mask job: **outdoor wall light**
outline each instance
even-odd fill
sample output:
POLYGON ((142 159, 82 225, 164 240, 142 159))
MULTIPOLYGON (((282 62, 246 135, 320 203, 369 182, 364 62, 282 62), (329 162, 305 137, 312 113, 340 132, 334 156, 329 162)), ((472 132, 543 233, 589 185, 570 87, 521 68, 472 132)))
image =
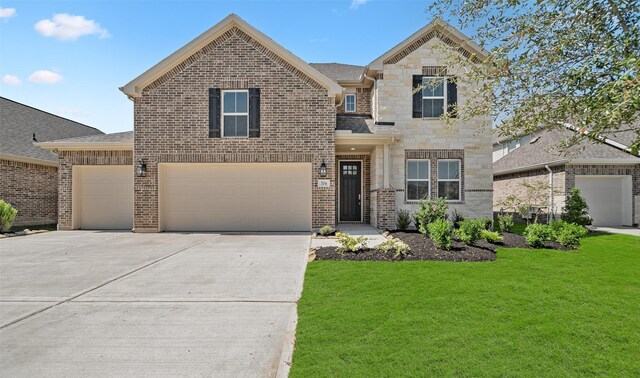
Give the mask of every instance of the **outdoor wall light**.
POLYGON ((139 163, 136 167, 135 173, 137 177, 145 177, 147 172, 147 168, 146 161, 145 159, 141 159, 139 163))
POLYGON ((327 175, 327 168, 324 158, 323 161, 320 166, 320 177, 326 177, 327 175))

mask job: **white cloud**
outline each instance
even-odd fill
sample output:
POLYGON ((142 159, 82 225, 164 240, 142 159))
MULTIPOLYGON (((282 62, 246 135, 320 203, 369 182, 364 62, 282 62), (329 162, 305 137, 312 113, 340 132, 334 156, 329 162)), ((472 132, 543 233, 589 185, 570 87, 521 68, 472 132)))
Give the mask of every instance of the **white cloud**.
POLYGON ((97 35, 101 38, 106 38, 110 37, 108 31, 100 26, 96 21, 85 19, 84 16, 76 16, 63 13, 61 14, 55 14, 51 20, 47 19, 42 20, 34 25, 35 29, 41 34, 47 37, 54 37, 60 40, 75 40, 84 35, 97 35))
POLYGON ((361 5, 367 4, 368 0, 352 0, 352 2, 350 8, 352 9, 356 9, 361 5))
POLYGON ((7 18, 7 19, 12 17, 15 16, 16 12, 16 9, 14 8, 4 8, 0 7, 0 18, 5 19, 3 18, 7 18))
POLYGON ((16 86, 21 84, 21 80, 17 77, 13 75, 7 74, 5 74, 2 78, 2 83, 8 85, 16 86))
POLYGON ((54 84, 59 82, 63 80, 63 76, 57 73, 51 71, 45 70, 36 71, 29 76, 28 80, 33 83, 42 84, 54 84))

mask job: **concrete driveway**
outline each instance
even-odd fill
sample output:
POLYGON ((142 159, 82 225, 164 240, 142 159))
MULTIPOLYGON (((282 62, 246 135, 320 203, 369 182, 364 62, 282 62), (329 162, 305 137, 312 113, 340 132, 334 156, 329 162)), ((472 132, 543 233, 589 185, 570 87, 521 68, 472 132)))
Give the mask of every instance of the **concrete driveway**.
POLYGON ((119 232, 74 231, 48 233, 0 240, 0 364, 3 376, 22 377, 47 376, 180 376, 267 377, 286 375, 292 347, 291 342, 295 329, 297 301, 300 297, 310 238, 305 234, 138 234, 119 232))

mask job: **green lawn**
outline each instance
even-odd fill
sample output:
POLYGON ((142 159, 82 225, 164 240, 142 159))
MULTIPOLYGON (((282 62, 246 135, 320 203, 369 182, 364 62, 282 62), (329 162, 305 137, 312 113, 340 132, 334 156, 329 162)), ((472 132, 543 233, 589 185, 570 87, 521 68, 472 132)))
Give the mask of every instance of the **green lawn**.
POLYGON ((585 238, 581 250, 570 252, 546 250, 500 249, 496 263, 410 262, 401 263, 320 261, 310 263, 307 269, 303 294, 298 307, 299 321, 291 377, 499 376, 518 377, 614 376, 623 377, 640 377, 640 238, 626 235, 598 235, 585 238))

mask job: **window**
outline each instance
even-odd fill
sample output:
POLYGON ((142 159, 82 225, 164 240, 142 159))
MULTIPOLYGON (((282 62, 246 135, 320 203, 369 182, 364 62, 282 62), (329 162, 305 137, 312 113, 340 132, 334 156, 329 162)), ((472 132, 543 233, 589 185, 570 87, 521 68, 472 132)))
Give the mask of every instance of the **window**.
POLYGON ((456 159, 456 160, 445 159, 443 160, 438 160, 437 168, 438 182, 438 197, 444 197, 448 201, 457 201, 461 200, 461 184, 460 180, 461 172, 461 161, 456 159))
POLYGON ((422 118, 438 118, 444 114, 446 105, 446 80, 442 77, 423 77, 422 82, 422 118))
POLYGON ((223 137, 248 137, 248 120, 249 116, 248 107, 248 91, 243 90, 241 91, 223 91, 222 108, 222 121, 223 137))
POLYGON ((425 159, 407 159, 406 174, 406 197, 407 201, 415 201, 427 198, 429 197, 430 175, 430 161, 425 159))
POLYGON ((356 112, 356 95, 354 94, 347 94, 345 97, 345 111, 348 112, 356 112))

